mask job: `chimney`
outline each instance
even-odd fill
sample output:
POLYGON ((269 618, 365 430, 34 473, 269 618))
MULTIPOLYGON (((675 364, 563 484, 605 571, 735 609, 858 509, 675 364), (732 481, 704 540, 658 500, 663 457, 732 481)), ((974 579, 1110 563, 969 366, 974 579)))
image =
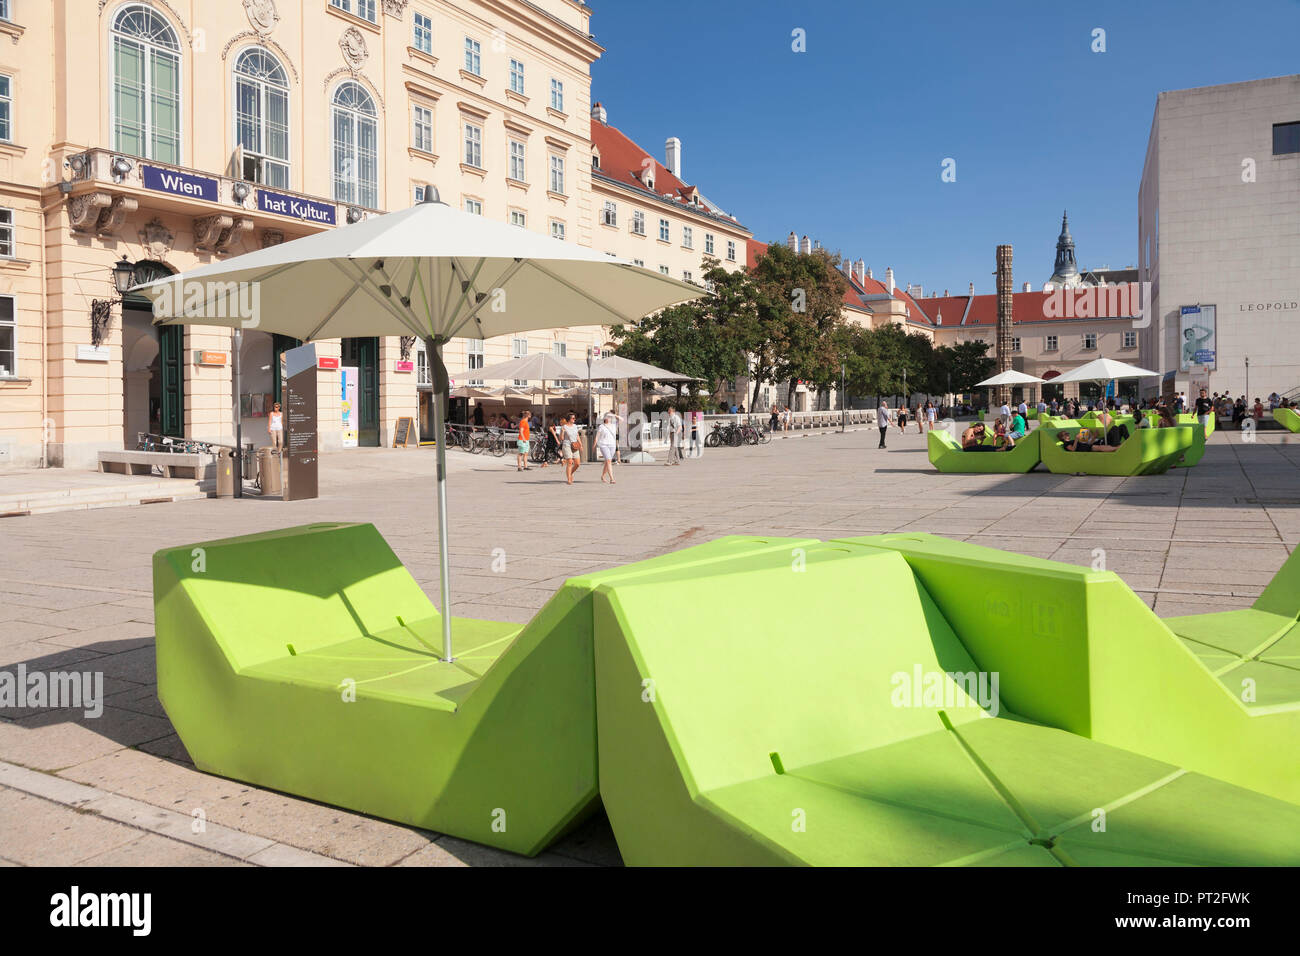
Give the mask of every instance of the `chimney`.
POLYGON ((798 252, 799 245, 798 238, 795 232, 791 231, 788 236, 787 241, 788 248, 792 251, 798 252))
POLYGON ((1031 282, 1023 282, 1022 292, 1031 292, 1031 282))
POLYGON ((607 126, 607 113, 601 102, 597 101, 592 107, 591 115, 593 119, 607 126))
POLYGON ((800 245, 800 251, 805 254, 811 254, 813 248, 811 239, 806 234, 802 239, 800 245))
POLYGON ((974 286, 973 281, 969 283, 968 295, 972 296, 975 294, 974 290, 974 286))
POLYGON ((872 269, 868 266, 866 273, 867 278, 874 278, 872 269))
POLYGON ((856 270, 858 277, 859 284, 865 284, 866 272, 866 268, 865 261, 860 258, 856 263, 856 270))
POLYGON ((887 267, 886 274, 886 286, 889 294, 893 295, 895 291, 895 281, 892 267, 887 267))
POLYGON ((665 153, 665 165, 679 180, 682 175, 682 144, 680 139, 676 137, 671 137, 666 140, 665 153))
POLYGON ((940 308, 937 312, 935 324, 938 325, 942 325, 942 312, 940 308))
POLYGON ((945 289, 943 293, 943 297, 949 297, 949 293, 948 289, 945 289))

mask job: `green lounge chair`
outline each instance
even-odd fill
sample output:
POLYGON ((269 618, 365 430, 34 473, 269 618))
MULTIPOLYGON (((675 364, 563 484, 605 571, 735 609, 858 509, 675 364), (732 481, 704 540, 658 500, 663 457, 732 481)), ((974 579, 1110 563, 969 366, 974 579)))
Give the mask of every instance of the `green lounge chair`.
POLYGON ((1274 420, 1279 422, 1284 427, 1293 433, 1300 432, 1300 415, 1294 408, 1278 408, 1273 410, 1273 414, 1274 420))
POLYGON ((1128 438, 1113 452, 1068 452, 1061 446, 1062 435, 1074 436, 1079 429, 1043 428, 1040 440, 1040 453, 1043 464, 1054 474, 1082 474, 1104 476, 1132 476, 1164 473, 1192 448, 1196 436, 1190 427, 1180 426, 1176 428, 1131 430, 1128 438))
MULTIPOLYGON (((1009 865, 1293 865, 1300 860, 1300 806, 1212 778, 1195 770, 1063 729, 1058 722, 1078 716, 1089 731, 1089 650, 1048 626, 1024 595, 1042 593, 1067 579, 1038 569, 1025 590, 1006 587, 969 562, 962 573, 967 613, 938 594, 897 548, 876 548, 865 539, 807 546, 796 569, 786 555, 741 556, 692 571, 667 572, 656 581, 621 580, 596 588, 596 676, 601 797, 625 861, 632 864, 1009 865), (977 659, 1000 633, 1018 649, 1004 661, 1001 690, 992 686, 993 666, 977 659), (1047 703, 1041 713, 1025 714, 1011 700, 1047 703), (963 630, 973 620, 981 625, 968 646, 963 630), (689 632, 681 626, 681 607, 692 608, 689 632)), ((1131 592, 1127 592, 1190 675, 1204 670, 1131 592)), ((1101 670, 1102 681, 1121 678, 1126 634, 1109 627, 1107 653, 1117 667, 1101 670)), ((1085 618, 1090 636, 1105 627, 1104 606, 1085 618)), ((1129 681, 1104 693, 1124 694, 1135 686, 1129 681)), ((1205 688, 1226 697, 1206 674, 1205 688)), ((1173 736, 1180 730, 1172 718, 1164 727, 1173 736)))
POLYGON ((1027 473, 1039 464, 1039 433, 1041 429, 1035 429, 1018 441, 1010 451, 983 452, 963 451, 959 442, 943 429, 934 429, 928 432, 928 450, 930 463, 938 470, 945 473, 1027 473))

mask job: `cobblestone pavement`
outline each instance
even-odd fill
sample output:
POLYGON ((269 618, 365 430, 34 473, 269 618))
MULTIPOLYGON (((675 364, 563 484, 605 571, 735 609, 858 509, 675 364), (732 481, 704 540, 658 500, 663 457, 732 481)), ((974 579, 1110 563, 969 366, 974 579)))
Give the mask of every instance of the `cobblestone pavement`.
MULTIPOLYGON (((877 450, 877 432, 865 429, 749 448, 712 450, 680 467, 624 466, 614 487, 599 483, 597 466, 583 465, 576 486, 566 487, 558 467, 516 473, 512 459, 450 454, 452 612, 457 615, 524 622, 568 575, 626 563, 730 533, 830 537, 917 529, 1085 566, 1102 559, 1164 616, 1247 606, 1300 539, 1300 441, 1268 431, 1251 444, 1220 430, 1199 467, 1156 476, 1125 479, 1059 476, 944 476, 929 468, 922 434, 890 432, 887 451, 877 450), (506 549, 507 574, 492 572, 492 551, 506 549)), ((0 669, 92 669, 104 673, 106 706, 97 720, 66 710, 0 711, 0 861, 15 864, 158 865, 162 864, 347 865, 617 864, 620 858, 608 823, 601 814, 535 861, 196 772, 155 696, 150 559, 162 547, 322 520, 373 521, 430 596, 438 594, 431 449, 365 450, 329 454, 322 462, 321 497, 314 501, 208 500, 0 519, 0 669), (205 814, 205 832, 193 833, 194 810, 205 814)))

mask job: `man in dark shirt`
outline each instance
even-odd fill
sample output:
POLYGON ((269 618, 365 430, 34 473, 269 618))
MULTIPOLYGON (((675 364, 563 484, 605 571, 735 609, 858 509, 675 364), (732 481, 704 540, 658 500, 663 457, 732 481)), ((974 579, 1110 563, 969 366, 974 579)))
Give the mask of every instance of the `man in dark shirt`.
POLYGON ((1208 426, 1209 422, 1209 417, 1213 412, 1213 402, 1207 396, 1207 389, 1201 388, 1199 397, 1195 400, 1195 412, 1200 423, 1204 426, 1208 426))

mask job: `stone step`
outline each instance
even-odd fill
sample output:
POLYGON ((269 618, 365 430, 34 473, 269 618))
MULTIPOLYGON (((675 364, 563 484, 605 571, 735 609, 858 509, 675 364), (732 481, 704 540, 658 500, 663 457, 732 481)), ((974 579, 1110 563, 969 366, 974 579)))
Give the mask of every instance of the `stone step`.
POLYGON ((208 492, 195 480, 176 479, 143 482, 131 481, 119 486, 110 484, 14 493, 0 495, 0 516, 10 516, 138 505, 148 503, 159 503, 208 497, 208 492))

